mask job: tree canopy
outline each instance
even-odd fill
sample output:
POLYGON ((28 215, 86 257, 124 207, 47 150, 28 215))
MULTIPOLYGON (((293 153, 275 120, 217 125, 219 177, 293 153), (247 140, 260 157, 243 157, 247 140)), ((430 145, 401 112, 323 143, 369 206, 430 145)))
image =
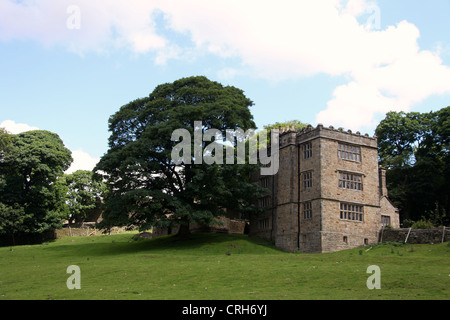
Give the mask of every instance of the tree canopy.
POLYGON ((268 130, 275 129, 279 129, 280 127, 284 129, 287 129, 292 127, 293 126, 295 130, 299 130, 307 126, 308 125, 298 120, 290 120, 288 121, 280 122, 276 122, 273 124, 269 124, 264 126, 264 129, 268 130))
MULTIPOLYGON (((157 86, 149 96, 135 100, 122 107, 109 120, 109 129, 111 133, 108 152, 103 156, 94 170, 106 179, 109 191, 105 201, 102 226, 138 226, 142 231, 154 226, 170 227, 179 224, 181 233, 188 232, 190 223, 197 222, 210 225, 215 217, 225 214, 224 208, 233 209, 246 213, 257 211, 253 202, 254 196, 262 190, 250 180, 250 174, 256 166, 248 165, 192 164, 175 164, 171 158, 171 153, 177 142, 171 140, 172 133, 177 129, 186 129, 193 136, 195 131, 194 122, 201 121, 203 134, 209 129, 217 129, 225 134, 226 129, 239 129, 246 130, 256 128, 250 108, 254 103, 245 96, 242 90, 231 86, 224 86, 205 77, 190 77, 157 86)), ((200 141, 204 149, 208 141, 200 141)))
POLYGON ((449 223, 450 165, 450 106, 434 112, 425 113, 411 112, 389 112, 376 129, 379 145, 379 155, 381 164, 387 168, 387 181, 390 197, 400 210, 402 219, 418 220, 423 218, 432 220, 437 224, 449 223))
POLYGON ((65 201, 65 190, 57 183, 57 179, 62 176, 64 171, 68 169, 72 160, 71 151, 66 148, 57 134, 42 130, 36 130, 8 136, 8 148, 4 148, 3 157, 0 163, 0 227, 0 234, 4 234, 17 232, 40 233, 59 226, 66 210, 65 201))
POLYGON ((99 179, 94 179, 92 171, 84 170, 78 170, 70 174, 65 174, 62 178, 57 181, 62 185, 62 188, 67 188, 66 199, 66 203, 68 207, 68 220, 70 224, 72 221, 79 222, 84 221, 92 210, 99 206, 106 190, 106 185, 99 179))

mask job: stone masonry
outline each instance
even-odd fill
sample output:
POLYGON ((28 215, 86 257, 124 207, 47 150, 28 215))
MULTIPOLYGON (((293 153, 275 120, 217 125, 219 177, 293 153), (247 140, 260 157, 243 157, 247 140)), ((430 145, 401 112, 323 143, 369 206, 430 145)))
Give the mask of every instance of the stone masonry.
POLYGON ((319 124, 316 128, 309 126, 299 131, 291 129, 280 131, 279 170, 275 176, 259 176, 260 184, 270 190, 266 195, 258 200, 258 205, 266 210, 263 214, 251 217, 250 226, 250 234, 273 241, 277 247, 290 252, 298 251, 305 252, 329 252, 347 249, 378 242, 380 232, 383 225, 389 225, 395 228, 399 227, 399 218, 398 211, 389 201, 386 187, 385 170, 378 165, 377 138, 331 127, 327 128, 319 124))

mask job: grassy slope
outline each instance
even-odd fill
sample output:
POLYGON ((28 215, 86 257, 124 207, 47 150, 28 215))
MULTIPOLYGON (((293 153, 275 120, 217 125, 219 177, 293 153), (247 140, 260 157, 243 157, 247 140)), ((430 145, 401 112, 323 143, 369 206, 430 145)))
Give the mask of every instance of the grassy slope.
POLYGON ((63 238, 49 244, 0 248, 0 299, 291 299, 450 299, 450 247, 447 243, 434 245, 377 245, 366 251, 369 247, 324 254, 291 254, 279 251, 270 244, 261 240, 239 235, 197 234, 190 240, 182 242, 173 237, 133 241, 130 233, 121 235, 63 238), (81 290, 68 290, 66 286, 67 275, 66 270, 69 265, 78 265, 81 270, 81 290), (381 290, 369 290, 366 286, 367 278, 371 275, 366 272, 368 265, 378 265, 381 269, 381 290))

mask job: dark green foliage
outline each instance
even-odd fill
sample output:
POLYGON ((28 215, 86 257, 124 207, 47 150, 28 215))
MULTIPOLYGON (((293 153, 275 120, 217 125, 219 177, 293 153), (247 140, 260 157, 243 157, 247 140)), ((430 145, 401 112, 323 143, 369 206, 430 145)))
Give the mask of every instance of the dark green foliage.
MULTIPOLYGON (((12 143, 6 151, 0 165, 0 199, 2 215, 8 220, 14 219, 14 222, 10 221, 9 227, 3 228, 0 232, 4 234, 17 231, 29 233, 41 233, 59 226, 66 209, 65 198, 65 191, 57 181, 67 169, 72 161, 71 152, 64 145, 60 138, 55 134, 48 131, 38 130, 12 135, 12 143)), ((3 225, 7 227, 8 223, 4 221, 3 225)))
POLYGON ((422 219, 420 220, 415 222, 411 227, 413 229, 430 229, 434 228, 434 226, 432 222, 428 220, 422 219))
POLYGON ((415 221, 425 218, 437 225, 450 223, 449 211, 450 207, 449 199, 450 191, 450 106, 435 112, 425 113, 409 112, 389 112, 376 129, 379 143, 379 152, 381 164, 387 168, 387 182, 390 197, 400 210, 402 218, 415 221))
POLYGON ((124 106, 109 119, 109 129, 111 133, 108 152, 102 158, 94 171, 103 172, 108 184, 109 193, 105 200, 102 227, 123 226, 138 226, 142 231, 154 226, 172 227, 174 223, 181 225, 184 231, 191 222, 211 223, 214 217, 223 215, 225 207, 238 210, 245 213, 255 211, 256 207, 252 203, 254 196, 261 190, 249 180, 250 172, 258 168, 249 165, 187 164, 176 166, 171 160, 171 152, 177 142, 171 140, 172 132, 177 129, 186 129, 194 136, 194 121, 202 121, 203 131, 214 128, 222 131, 225 138, 225 129, 243 129, 256 128, 249 109, 253 103, 243 94, 242 90, 232 87, 225 87, 204 77, 191 77, 158 86, 148 97, 135 100, 124 106))
POLYGON ((68 212, 70 216, 68 218, 69 222, 80 222, 84 220, 92 210, 100 204, 102 197, 106 191, 106 186, 101 180, 93 178, 93 172, 85 170, 78 170, 71 174, 66 174, 63 178, 58 180, 62 187, 67 189, 66 199, 66 203, 68 206, 68 212))
POLYGON ((8 206, 0 202, 0 237, 1 235, 5 236, 6 235, 11 237, 11 242, 14 246, 15 242, 14 234, 16 234, 28 231, 24 222, 27 218, 28 219, 32 218, 30 214, 26 215, 24 208, 18 205, 8 206))

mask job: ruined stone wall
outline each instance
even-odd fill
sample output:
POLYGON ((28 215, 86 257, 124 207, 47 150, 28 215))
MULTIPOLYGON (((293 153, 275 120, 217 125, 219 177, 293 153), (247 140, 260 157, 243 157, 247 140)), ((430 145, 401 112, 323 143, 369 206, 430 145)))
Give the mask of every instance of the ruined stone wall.
POLYGON ((251 217, 250 220, 249 231, 250 235, 258 237, 269 241, 273 241, 272 236, 272 230, 274 226, 272 218, 271 209, 269 209, 264 212, 260 214, 251 217))
POLYGON ((316 199, 311 201, 311 209, 312 213, 311 218, 305 218, 304 213, 304 208, 302 205, 301 210, 300 241, 300 251, 305 252, 322 252, 322 238, 321 233, 322 227, 321 200, 316 199))
POLYGON ((322 175, 320 156, 321 152, 321 141, 318 137, 316 132, 312 131, 299 136, 297 141, 300 147, 300 178, 298 181, 300 189, 300 251, 305 252, 320 252, 322 246, 320 233, 322 224, 321 205, 322 175), (310 144, 312 152, 309 156, 305 156, 304 147, 306 144, 310 144), (310 174, 311 179, 310 184, 305 186, 305 175, 310 174), (309 217, 305 212, 310 205, 311 213, 309 217))
POLYGON ((352 248, 377 242, 382 225, 381 220, 381 213, 391 216, 391 224, 398 224, 398 213, 386 197, 388 191, 380 186, 380 179, 378 163, 377 138, 340 129, 328 128, 318 125, 315 129, 311 126, 297 132, 290 130, 280 135, 280 163, 279 170, 270 186, 273 194, 272 205, 261 218, 266 218, 270 213, 273 223, 270 230, 259 230, 257 226, 251 226, 253 234, 271 238, 280 249, 292 252, 298 250, 305 252, 328 252, 352 248), (363 220, 343 219, 340 214, 343 203, 362 208, 363 220), (362 188, 342 188, 339 184, 339 173, 345 173, 358 176, 361 180, 362 188), (339 143, 359 148, 358 159, 343 159, 338 155, 339 143), (311 151, 305 155, 305 148, 311 151))
POLYGON ((366 206, 364 208, 364 221, 344 221, 340 219, 339 214, 340 209, 338 201, 334 201, 324 200, 322 206, 324 211, 324 215, 328 215, 324 223, 327 226, 323 228, 322 235, 322 252, 330 252, 358 247, 364 245, 376 243, 378 242, 378 233, 380 224, 378 219, 379 215, 378 207, 366 206))
POLYGON ((279 170, 274 180, 275 184, 275 190, 273 199, 274 211, 274 221, 273 238, 276 246, 283 250, 292 252, 297 248, 298 220, 298 192, 297 185, 298 173, 297 148, 295 144, 295 139, 296 133, 294 132, 286 135, 282 136, 283 141, 281 145, 279 156, 279 170))
POLYGON ((381 218, 379 212, 379 192, 377 150, 373 144, 373 140, 334 131, 334 136, 328 135, 328 139, 322 139, 322 151, 321 155, 322 167, 322 224, 323 237, 322 244, 322 252, 328 252, 352 248, 366 244, 377 242, 377 233, 381 226, 381 218), (337 153, 339 143, 345 143, 360 148, 361 161, 350 161, 339 158, 337 153), (363 211, 363 221, 340 219, 341 203, 354 206, 361 206, 363 211), (339 187, 339 173, 355 175, 361 177, 362 190, 358 190, 339 187), (330 138, 340 139, 334 141, 330 138))

